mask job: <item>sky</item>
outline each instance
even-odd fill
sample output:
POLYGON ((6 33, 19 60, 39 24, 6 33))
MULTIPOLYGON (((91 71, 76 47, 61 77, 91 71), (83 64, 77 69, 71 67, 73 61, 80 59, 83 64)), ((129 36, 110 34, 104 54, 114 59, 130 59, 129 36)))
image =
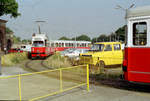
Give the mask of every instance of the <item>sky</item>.
POLYGON ((150 0, 16 0, 19 4, 19 11, 22 15, 15 19, 10 17, 9 15, 5 16, 2 17, 2 19, 8 20, 7 24, 7 28, 8 27, 13 30, 15 35, 20 37, 23 39, 31 39, 32 34, 34 33, 38 33, 38 24, 34 21, 40 20, 45 21, 44 23, 40 23, 42 33, 46 33, 52 41, 58 39, 63 36, 69 37, 69 38, 77 36, 83 34, 87 35, 92 38, 97 37, 102 34, 106 34, 107 35, 113 32, 117 29, 125 24, 125 18, 124 20, 125 12, 125 11, 121 9, 115 9, 118 4, 124 8, 128 8, 130 5, 135 4, 134 8, 135 7, 137 7, 146 5, 150 5, 150 0))

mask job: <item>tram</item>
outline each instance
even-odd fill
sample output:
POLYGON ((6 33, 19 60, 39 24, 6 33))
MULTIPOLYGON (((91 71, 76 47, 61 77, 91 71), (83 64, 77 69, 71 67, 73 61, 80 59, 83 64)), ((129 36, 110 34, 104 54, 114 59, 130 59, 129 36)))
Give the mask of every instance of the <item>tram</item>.
POLYGON ((48 36, 47 38, 46 34, 33 34, 32 37, 32 44, 31 53, 30 54, 32 59, 36 57, 43 58, 45 58, 49 56, 50 55, 54 54, 55 53, 55 49, 49 46, 48 40, 48 36))
POLYGON ((125 48, 125 55, 123 63, 124 79, 128 81, 142 83, 150 83, 150 6, 146 6, 142 7, 135 8, 128 10, 126 16, 127 20, 128 32, 127 30, 126 40, 127 40, 125 48))
POLYGON ((50 46, 50 47, 54 47, 56 51, 64 51, 66 49, 71 48, 75 48, 86 49, 90 49, 91 42, 87 41, 75 41, 69 40, 71 41, 63 40, 52 40, 49 42, 50 46))

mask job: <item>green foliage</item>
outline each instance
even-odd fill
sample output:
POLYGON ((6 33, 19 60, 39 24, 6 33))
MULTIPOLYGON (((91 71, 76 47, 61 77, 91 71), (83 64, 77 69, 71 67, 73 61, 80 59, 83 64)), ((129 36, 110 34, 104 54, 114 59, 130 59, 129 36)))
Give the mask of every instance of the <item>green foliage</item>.
POLYGON ((116 30, 115 33, 112 33, 109 35, 108 36, 104 34, 102 34, 98 37, 96 37, 92 39, 92 43, 98 42, 102 42, 115 41, 120 41, 124 42, 125 40, 125 33, 126 25, 125 25, 121 27, 116 30))
POLYGON ((12 33, 13 32, 10 28, 6 27, 6 33, 12 33))
POLYGON ((22 43, 27 43, 29 41, 25 39, 24 40, 23 38, 22 43))
POLYGON ((56 53, 47 59, 46 58, 45 64, 46 64, 51 67, 54 68, 59 68, 70 67, 71 65, 69 61, 68 62, 67 58, 61 56, 59 52, 56 53))
POLYGON ((10 53, 12 54, 7 54, 3 56, 2 57, 2 62, 1 62, 3 66, 12 66, 20 63, 25 60, 27 60, 27 53, 10 53))
POLYGON ((19 13, 18 12, 18 2, 17 4, 16 0, 0 0, 0 16, 7 15, 8 14, 12 15, 10 16, 15 18, 21 14, 19 13))
POLYGON ((82 41, 80 40, 87 41, 91 41, 90 37, 89 37, 86 35, 81 35, 75 38, 72 38, 72 40, 73 40, 82 41))
POLYGON ((58 39, 60 40, 70 40, 70 39, 64 36, 60 38, 58 39))
POLYGON ((72 39, 68 38, 65 36, 64 36, 58 39, 61 40, 71 40, 84 41, 91 41, 90 37, 89 37, 86 35, 81 35, 79 36, 75 37, 77 38, 73 37, 72 39))
POLYGON ((31 40, 27 39, 23 39, 22 42, 24 44, 31 43, 31 40))
POLYGON ((119 28, 115 31, 116 35, 117 37, 118 35, 118 40, 125 41, 125 31, 127 26, 125 25, 119 28))
POLYGON ((21 38, 20 37, 16 37, 14 34, 13 39, 14 43, 16 44, 21 42, 21 38))
POLYGON ((108 35, 107 37, 105 34, 101 34, 100 36, 92 39, 92 43, 99 42, 105 42, 109 41, 108 35))

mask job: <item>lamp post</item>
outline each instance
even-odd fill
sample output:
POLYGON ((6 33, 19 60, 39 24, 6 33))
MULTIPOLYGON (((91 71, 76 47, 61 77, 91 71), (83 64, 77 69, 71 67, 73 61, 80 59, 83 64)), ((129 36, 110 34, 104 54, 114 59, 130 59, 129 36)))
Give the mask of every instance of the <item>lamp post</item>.
POLYGON ((115 9, 120 9, 124 11, 125 11, 126 15, 125 13, 125 19, 127 19, 127 14, 128 10, 134 7, 136 5, 134 4, 131 5, 127 8, 126 8, 121 7, 123 6, 117 5, 115 9))
MULTIPOLYGON (((125 37, 126 37, 127 31, 127 20, 126 22, 127 18, 127 14, 128 10, 134 7, 136 5, 134 4, 131 5, 127 8, 123 8, 122 6, 118 5, 117 5, 115 9, 120 9, 124 11, 125 11, 125 21, 126 23, 125 26, 126 24, 125 29, 125 37)), ((126 42, 126 38, 125 39, 126 42)))

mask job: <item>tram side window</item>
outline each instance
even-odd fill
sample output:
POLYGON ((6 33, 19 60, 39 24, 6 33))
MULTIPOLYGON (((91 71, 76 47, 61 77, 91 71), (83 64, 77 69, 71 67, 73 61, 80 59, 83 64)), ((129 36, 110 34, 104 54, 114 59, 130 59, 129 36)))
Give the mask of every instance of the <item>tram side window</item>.
POLYGON ((133 45, 139 46, 140 45, 146 45, 147 43, 147 26, 146 22, 141 22, 137 23, 134 23, 133 26, 133 45))
POLYGON ((58 47, 59 47, 59 44, 57 42, 55 46, 58 47))
POLYGON ((62 43, 62 47, 64 47, 64 43, 62 43))
POLYGON ((77 43, 77 47, 80 47, 80 45, 81 44, 77 43))
POLYGON ((61 47, 61 43, 58 43, 58 47, 61 47))
POLYGON ((54 47, 54 43, 51 43, 51 47, 54 47))

